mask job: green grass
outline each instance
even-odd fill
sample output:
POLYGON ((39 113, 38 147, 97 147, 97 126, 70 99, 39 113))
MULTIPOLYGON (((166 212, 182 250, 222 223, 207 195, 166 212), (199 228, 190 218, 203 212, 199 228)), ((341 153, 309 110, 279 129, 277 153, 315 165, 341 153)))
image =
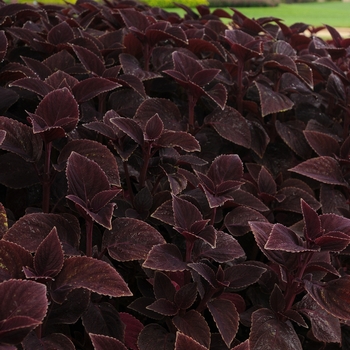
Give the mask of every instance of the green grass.
MULTIPOLYGON (((317 2, 311 3, 281 4, 275 7, 237 7, 237 9, 245 15, 250 18, 270 17, 271 16, 283 19, 284 23, 288 25, 291 25, 298 22, 302 22, 314 26, 319 26, 326 24, 335 27, 343 27, 350 28, 350 2, 338 2, 332 1, 330 2, 325 2, 321 3, 317 2)), ((165 9, 171 12, 175 11, 184 14, 179 9, 175 9, 165 9)), ((229 14, 234 13, 228 8, 224 8, 229 14)))

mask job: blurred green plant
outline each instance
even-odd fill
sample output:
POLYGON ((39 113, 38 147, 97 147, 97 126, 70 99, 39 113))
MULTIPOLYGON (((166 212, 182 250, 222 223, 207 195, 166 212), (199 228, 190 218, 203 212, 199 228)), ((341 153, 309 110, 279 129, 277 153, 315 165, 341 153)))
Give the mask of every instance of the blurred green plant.
POLYGON ((171 8, 172 8, 176 7, 175 3, 181 4, 193 8, 197 7, 199 5, 205 5, 209 6, 209 1, 207 0, 176 0, 178 1, 170 0, 148 0, 144 1, 141 1, 152 7, 171 8))

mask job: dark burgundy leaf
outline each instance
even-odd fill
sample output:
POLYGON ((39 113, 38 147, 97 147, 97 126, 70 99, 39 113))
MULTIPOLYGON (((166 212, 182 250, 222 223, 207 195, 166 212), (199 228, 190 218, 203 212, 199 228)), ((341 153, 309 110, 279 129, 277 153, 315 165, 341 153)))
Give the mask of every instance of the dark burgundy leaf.
POLYGON ((46 66, 43 62, 37 60, 29 57, 26 57, 22 56, 21 58, 22 60, 26 65, 29 68, 38 75, 40 79, 44 80, 45 79, 52 74, 52 72, 50 68, 46 66))
POLYGON ((29 77, 25 77, 27 78, 22 78, 15 81, 11 83, 10 87, 14 86, 28 90, 37 94, 42 97, 53 91, 54 89, 50 84, 37 78, 29 77))
POLYGON ((4 240, 0 240, 0 282, 11 279, 21 279, 25 277, 22 270, 23 266, 27 266, 32 267, 33 263, 33 259, 31 253, 18 245, 4 240))
POLYGON ((151 118, 150 118, 146 124, 145 129, 145 140, 149 141, 153 141, 158 139, 161 135, 163 133, 164 127, 163 123, 158 114, 156 114, 151 118))
POLYGON ((123 84, 121 85, 127 86, 131 88, 140 95, 143 99, 147 99, 147 96, 143 82, 137 76, 129 74, 124 74, 118 77, 118 83, 123 84))
POLYGON ((182 315, 175 316, 172 320, 173 323, 180 332, 191 338, 206 348, 209 348, 210 344, 210 329, 204 317, 198 312, 194 310, 191 310, 186 313, 182 315))
POLYGON ((341 209, 349 210, 349 205, 346 197, 342 191, 338 188, 333 187, 335 186, 325 184, 321 184, 320 193, 320 200, 322 207, 322 213, 324 214, 329 213, 333 213, 341 216, 341 209))
POLYGON ((88 73, 94 73, 98 76, 102 76, 105 70, 105 66, 104 63, 100 57, 99 57, 94 53, 88 49, 84 47, 76 45, 72 45, 73 49, 75 53, 86 69, 88 73))
POLYGON ((39 160, 41 156, 43 144, 41 139, 39 135, 34 135, 32 129, 28 126, 17 121, 3 116, 0 116, 0 130, 5 132, 5 137, 0 144, 0 148, 11 152, 16 154, 20 156, 25 160, 31 162, 35 162, 39 160))
POLYGON ((91 140, 86 139, 82 140, 73 140, 68 143, 63 147, 57 160, 57 164, 56 169, 63 170, 66 166, 66 162, 73 151, 92 160, 98 164, 104 172, 107 177, 110 184, 116 186, 120 187, 120 183, 119 172, 117 162, 115 157, 108 148, 104 145, 98 142, 91 140))
POLYGON ((66 197, 75 203, 83 212, 105 228, 111 229, 112 211, 113 211, 114 203, 108 203, 121 191, 118 189, 111 189, 107 176, 97 163, 73 151, 67 161, 67 168, 66 172, 68 183, 68 194, 66 197))
POLYGON ((82 316, 82 322, 86 332, 88 333, 95 332, 99 334, 112 337, 123 341, 125 332, 125 326, 121 320, 117 311, 114 306, 109 303, 105 302, 95 303, 90 302, 89 306, 85 312, 82 316))
POLYGON ((268 221, 265 216, 253 209, 248 208, 243 206, 239 206, 228 213, 225 217, 224 222, 227 229, 231 235, 236 236, 241 236, 245 234, 251 230, 248 223, 250 221, 259 221, 266 222, 268 221))
POLYGON ((144 101, 139 107, 136 112, 134 120, 138 122, 143 129, 150 118, 156 114, 160 117, 164 125, 164 129, 169 130, 176 131, 180 131, 184 129, 181 123, 182 119, 182 115, 179 110, 177 106, 173 102, 168 99, 158 98, 149 98, 144 101))
POLYGON ((220 83, 217 84, 209 90, 203 90, 206 96, 207 96, 214 102, 223 110, 225 107, 227 100, 228 94, 227 96, 227 91, 224 85, 220 83))
POLYGON ((77 288, 84 288, 96 293, 114 297, 131 296, 132 294, 127 285, 117 271, 107 263, 103 261, 83 256, 79 257, 68 258, 64 263, 62 270, 53 283, 51 295, 55 302, 61 303, 65 300, 70 291, 77 288))
POLYGON ((281 195, 285 197, 281 202, 276 205, 275 210, 283 210, 291 212, 301 213, 300 200, 301 199, 308 203, 308 205, 314 210, 318 210, 322 205, 315 199, 315 197, 304 190, 298 187, 285 187, 278 191, 278 195, 281 195))
POLYGON ((186 132, 178 131, 173 131, 167 130, 169 131, 164 131, 160 137, 156 142, 157 145, 163 147, 178 147, 188 152, 193 152, 201 150, 199 142, 195 138, 195 137, 190 134, 186 132))
POLYGON ((1 311, 0 316, 2 324, 0 334, 0 343, 16 344, 22 341, 28 333, 42 322, 46 314, 48 305, 46 294, 46 286, 42 284, 33 281, 19 280, 13 279, 0 283, 0 293, 1 297, 0 306, 1 311))
POLYGON ((341 331, 339 319, 337 317, 333 316, 318 306, 318 304, 308 295, 306 295, 301 302, 297 304, 297 309, 306 316, 310 319, 312 332, 315 337, 320 341, 329 343, 327 342, 341 343, 341 331))
POLYGON ((176 304, 179 309, 187 309, 191 307, 195 301, 197 297, 197 287, 196 283, 188 283, 180 288, 176 293, 174 299, 174 300, 176 304))
POLYGON ((258 266, 253 265, 249 265, 249 263, 242 263, 244 264, 239 264, 231 266, 224 270, 225 276, 225 280, 230 281, 230 287, 234 290, 240 290, 258 281, 262 275, 266 270, 265 268, 258 266))
POLYGON ((320 156, 333 156, 334 154, 338 154, 339 150, 339 144, 337 140, 333 137, 332 136, 325 133, 309 130, 304 130, 304 135, 307 141, 314 151, 320 156))
POLYGON ((8 46, 8 42, 4 31, 0 31, 0 62, 2 62, 6 54, 8 46))
POLYGON ((273 312, 278 313, 282 313, 285 309, 285 299, 283 294, 281 290, 277 284, 275 284, 274 288, 270 296, 270 301, 269 299, 270 306, 273 312))
POLYGON ((79 111, 77 103, 70 91, 66 88, 62 88, 53 91, 47 94, 39 104, 34 114, 28 112, 33 128, 33 134, 44 133, 43 134, 47 142, 49 142, 56 138, 64 136, 67 132, 73 131, 79 121, 79 111), (61 102, 65 100, 65 104, 61 102))
POLYGON ((209 266, 204 263, 200 262, 196 263, 190 263, 187 265, 207 281, 212 287, 216 288, 218 287, 218 283, 214 270, 209 266))
POLYGON ((139 336, 137 345, 138 345, 139 350, 152 350, 157 349, 170 350, 174 350, 175 337, 172 333, 168 333, 163 327, 158 324, 148 324, 142 331, 139 336))
POLYGON ((44 349, 67 350, 75 350, 75 347, 72 341, 68 337, 61 333, 53 333, 40 339, 36 336, 35 331, 31 331, 33 332, 29 333, 21 344, 25 350, 38 349, 44 349))
POLYGON ((154 245, 160 244, 164 244, 165 240, 162 236, 156 229, 145 222, 131 218, 118 218, 113 221, 111 231, 107 230, 104 232, 102 246, 103 248, 107 248, 109 253, 112 258, 118 261, 142 260, 146 259, 147 255, 154 245))
POLYGON ((173 244, 160 244, 152 247, 148 254, 146 259, 142 266, 148 268, 156 270, 165 271, 183 271, 187 268, 187 264, 183 260, 182 254, 177 246, 173 244))
POLYGON ((260 192, 269 194, 273 195, 275 194, 277 190, 277 186, 271 174, 265 167, 261 167, 258 177, 257 185, 260 192))
POLYGON ((203 219, 202 215, 196 206, 188 201, 180 198, 176 196, 173 196, 172 204, 173 208, 174 218, 176 227, 182 230, 185 230, 191 232, 191 228, 194 223, 203 219))
POLYGON ((223 110, 219 109, 215 109, 212 113, 205 117, 204 123, 212 126, 217 132, 220 136, 234 143, 247 148, 250 148, 251 142, 251 135, 249 125, 244 117, 236 110, 230 106, 226 106, 223 110))
POLYGON ((326 283, 318 283, 305 280, 304 281, 305 288, 308 293, 316 302, 319 306, 335 317, 346 320, 350 319, 349 297, 350 289, 349 287, 350 283, 350 276, 345 276, 338 279, 332 280, 326 283))
POLYGON ((238 189, 231 192, 232 198, 236 204, 239 204, 256 210, 261 212, 265 212, 269 210, 267 206, 260 200, 257 197, 250 193, 241 189, 238 189))
POLYGON ((243 342, 231 349, 232 350, 250 350, 251 348, 250 349, 249 339, 247 339, 247 340, 243 342))
POLYGON ((50 43, 55 45, 68 43, 69 42, 74 39, 74 34, 72 29, 67 22, 61 22, 61 23, 55 26, 48 32, 47 39, 50 43))
POLYGON ((21 157, 11 153, 6 153, 1 155, 0 156, 0 168, 2 169, 0 173, 0 183, 6 186, 6 187, 18 189, 32 186, 39 183, 40 179, 34 165, 26 161, 21 157))
POLYGON ((189 336, 186 335, 180 332, 177 332, 176 335, 175 347, 174 350, 189 350, 187 349, 196 350, 207 350, 207 347, 204 346, 199 343, 189 336))
POLYGON ((36 275, 40 277, 55 277, 60 271, 63 265, 64 255, 57 231, 55 226, 51 231, 40 244, 37 249, 35 254, 34 261, 34 267, 36 275))
POLYGON ((163 203, 152 213, 152 217, 172 226, 175 226, 175 221, 172 200, 168 200, 163 203))
POLYGON ((207 175, 214 183, 214 184, 218 185, 226 181, 235 180, 240 180, 243 175, 243 164, 239 156, 235 154, 230 154, 226 155, 221 155, 215 158, 212 163, 208 171, 207 175))
POLYGON ((127 313, 123 312, 119 314, 121 320, 125 325, 126 326, 125 331, 125 338, 124 342, 128 349, 134 350, 138 350, 137 343, 138 337, 144 327, 142 323, 137 319, 133 316, 127 313))
POLYGON ((134 10, 133 8, 128 8, 130 9, 123 9, 119 10, 120 15, 121 15, 123 20, 128 28, 131 29, 137 30, 142 33, 146 31, 146 30, 150 25, 150 23, 145 15, 139 12, 134 10))
POLYGON ((231 301, 223 299, 213 299, 206 304, 208 308, 213 317, 217 327, 226 345, 229 347, 235 337, 238 330, 239 320, 239 316, 234 304, 231 301))
POLYGON ((268 250, 277 250, 289 252, 293 253, 297 253, 309 251, 317 251, 317 249, 309 249, 294 231, 278 223, 273 226, 273 227, 264 248, 268 250))
POLYGON ((105 335, 89 333, 91 340, 95 350, 127 350, 127 347, 119 340, 105 335))
POLYGON ((289 170, 296 173, 309 177, 320 182, 328 184, 345 186, 347 185, 345 181, 339 164, 335 159, 328 156, 321 156, 323 157, 312 158, 305 161, 290 169, 289 170))
POLYGON ((259 93, 261 108, 261 113, 264 118, 267 115, 275 113, 284 112, 291 109, 295 105, 289 98, 284 95, 274 91, 270 88, 269 88, 262 84, 255 81, 254 83, 258 89, 259 93))
POLYGON ((75 324, 80 318, 86 310, 90 303, 91 294, 88 290, 80 288, 72 290, 68 295, 66 300, 61 304, 53 302, 50 308, 50 316, 47 321, 47 325, 68 324, 75 324))
POLYGON ((313 240, 322 233, 321 223, 319 218, 315 210, 312 209, 305 201, 301 199, 301 204, 305 227, 304 225, 304 235, 307 240, 313 240))
POLYGON ((156 271, 154 278, 153 284, 153 288, 155 296, 158 299, 162 298, 170 301, 174 301, 174 297, 176 292, 175 286, 173 285, 172 281, 166 274, 162 272, 156 271))
POLYGON ((265 350, 266 348, 273 349, 298 350, 302 350, 302 346, 295 330, 289 322, 280 321, 276 316, 274 312, 268 309, 262 308, 252 313, 252 326, 249 341, 251 350, 265 350))
POLYGON ((111 123, 115 125, 122 131, 130 137, 137 143, 140 145, 143 145, 144 139, 143 132, 141 128, 133 119, 120 117, 110 119, 111 123))
POLYGON ((155 300, 154 297, 140 297, 131 302, 128 306, 128 308, 138 312, 140 314, 149 318, 157 320, 162 320, 164 317, 164 315, 160 314, 149 309, 148 306, 152 304, 155 300))
POLYGON ((35 213, 33 214, 28 214, 19 219, 7 232, 4 236, 3 239, 20 245, 31 252, 35 252, 41 243, 54 227, 56 227, 60 240, 63 245, 63 249, 66 255, 74 255, 78 254, 79 241, 80 237, 80 227, 77 218, 72 215, 46 214, 42 213, 35 213))
POLYGON ((56 89, 59 89, 65 87, 69 89, 70 91, 79 81, 79 80, 68 74, 62 71, 58 70, 59 71, 56 71, 45 79, 45 82, 49 84, 51 86, 56 89))
POLYGON ((221 263, 227 262, 232 260, 241 258, 245 256, 245 252, 240 245, 237 240, 230 235, 222 231, 217 231, 216 243, 215 247, 202 240, 196 240, 193 250, 193 255, 196 259, 201 257, 204 258, 209 258, 221 263))
POLYGON ((110 80, 100 77, 94 77, 88 78, 83 80, 78 83, 72 88, 72 92, 76 99, 78 103, 85 102, 103 93, 108 92, 117 88, 121 86, 121 85, 110 80))
POLYGON ((345 233, 349 236, 350 236, 350 229, 349 222, 350 224, 350 219, 343 216, 341 216, 334 214, 324 214, 319 216, 319 217, 321 221, 321 225, 324 230, 325 234, 326 233, 334 231, 337 231, 345 233))
POLYGON ((304 127, 304 123, 297 121, 292 121, 283 123, 277 120, 275 124, 277 132, 286 144, 297 154, 301 157, 305 159, 311 158, 312 151, 307 142, 303 133, 304 127))
POLYGON ((170 301, 166 299, 160 298, 155 301, 146 307, 148 309, 157 313, 161 315, 168 316, 173 316, 177 314, 179 310, 175 303, 170 301))

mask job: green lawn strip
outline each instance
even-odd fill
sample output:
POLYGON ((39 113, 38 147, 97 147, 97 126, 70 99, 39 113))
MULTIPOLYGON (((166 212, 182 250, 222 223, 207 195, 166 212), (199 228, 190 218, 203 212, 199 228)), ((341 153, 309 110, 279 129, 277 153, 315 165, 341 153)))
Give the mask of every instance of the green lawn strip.
MULTIPOLYGON (((321 3, 317 2, 311 3, 285 4, 281 4, 275 7, 237 7, 237 9, 249 18, 274 17, 282 19, 286 25, 291 25, 295 23, 302 22, 314 26, 321 26, 325 24, 335 27, 350 27, 350 17, 346 14, 350 14, 350 2, 337 2, 333 1, 331 2, 327 2, 321 3)), ((184 12, 182 9, 174 8, 167 8, 164 10, 171 12, 176 12, 183 16, 184 12)), ((230 14, 234 12, 229 8, 222 8, 230 14)))

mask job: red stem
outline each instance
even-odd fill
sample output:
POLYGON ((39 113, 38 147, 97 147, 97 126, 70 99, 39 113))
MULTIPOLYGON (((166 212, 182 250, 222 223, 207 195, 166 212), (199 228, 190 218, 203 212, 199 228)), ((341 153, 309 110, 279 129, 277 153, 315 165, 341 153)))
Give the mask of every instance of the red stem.
POLYGON ((52 142, 47 142, 49 143, 45 143, 45 156, 44 171, 42 184, 43 190, 42 208, 44 213, 49 213, 50 203, 50 198, 51 176, 51 158, 52 142))
POLYGON ((91 257, 92 257, 92 246, 93 228, 93 221, 90 217, 86 217, 86 256, 91 257))

